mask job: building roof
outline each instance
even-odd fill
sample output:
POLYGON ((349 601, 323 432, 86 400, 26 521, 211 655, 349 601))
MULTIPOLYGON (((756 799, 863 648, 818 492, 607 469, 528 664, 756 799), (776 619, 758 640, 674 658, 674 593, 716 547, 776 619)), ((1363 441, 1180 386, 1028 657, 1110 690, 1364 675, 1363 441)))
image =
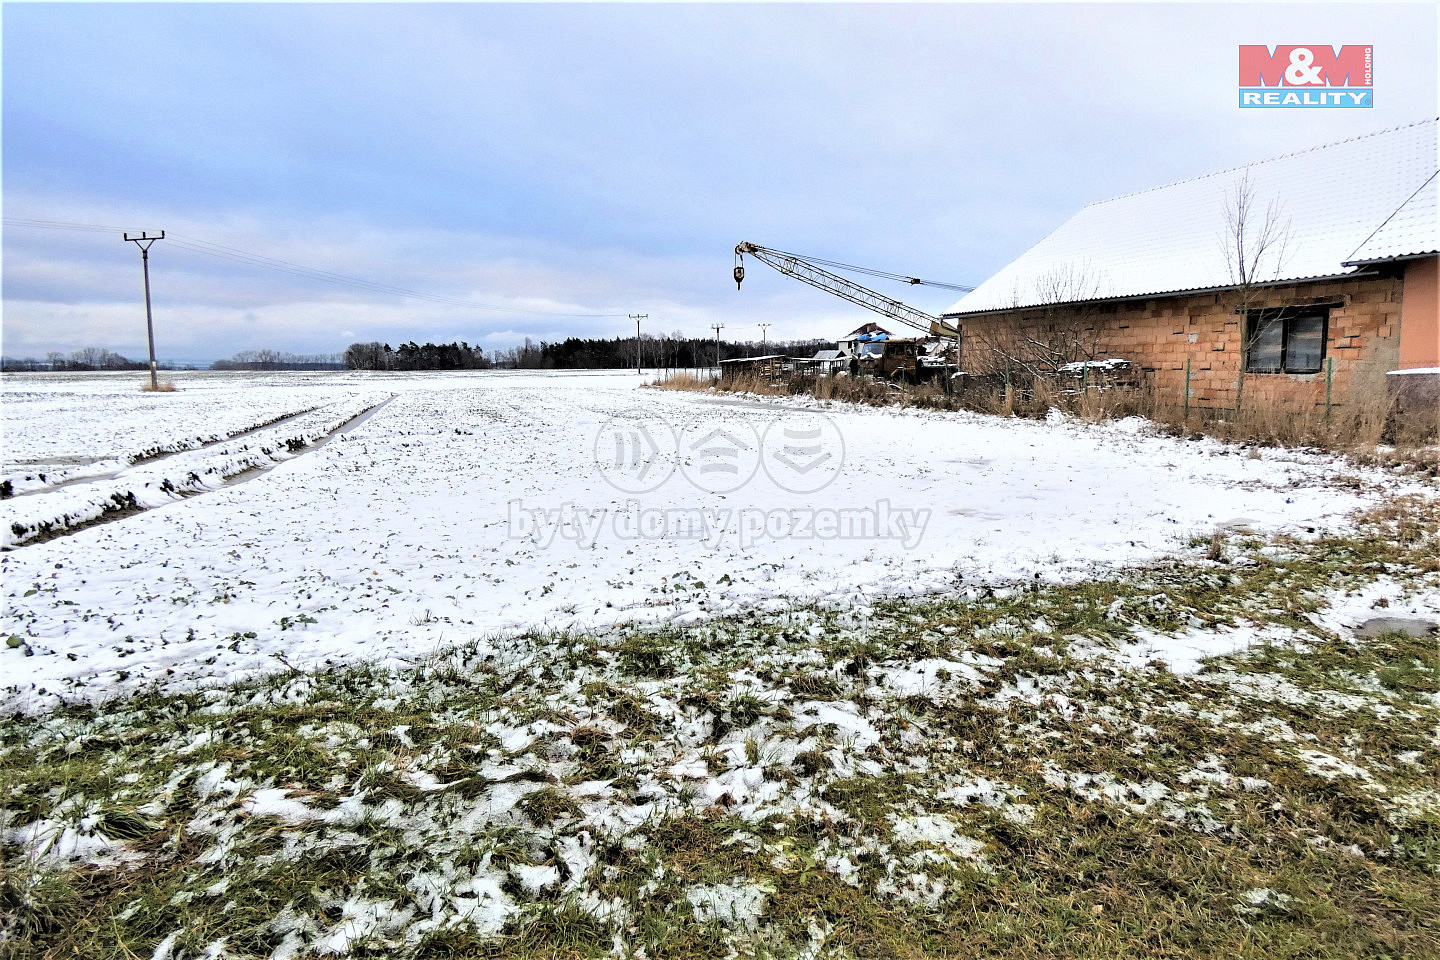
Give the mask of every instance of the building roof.
POLYGON ((843 341, 859 339, 861 336, 879 333, 885 333, 893 336, 893 331, 884 327, 880 324, 872 321, 868 321, 849 333, 846 337, 840 339, 843 341))
POLYGON ((1423 186, 1418 190, 1356 250, 1348 257, 1347 264, 1360 264, 1432 254, 1440 252, 1440 229, 1437 225, 1437 176, 1433 173, 1423 186))
POLYGON ((1255 234, 1272 203, 1287 234, 1282 257, 1263 263, 1261 281, 1289 281, 1342 275, 1355 269, 1354 264, 1434 252, 1437 247, 1434 177, 1438 168, 1435 118, 1088 205, 948 310, 945 317, 1054 303, 1136 297, 1235 286, 1225 239, 1227 213, 1240 186, 1249 183, 1255 211, 1246 233, 1255 234))
POLYGON ((764 361, 777 360, 785 360, 786 356, 781 354, 752 357, 745 357, 720 360, 720 364, 741 364, 756 363, 764 361))

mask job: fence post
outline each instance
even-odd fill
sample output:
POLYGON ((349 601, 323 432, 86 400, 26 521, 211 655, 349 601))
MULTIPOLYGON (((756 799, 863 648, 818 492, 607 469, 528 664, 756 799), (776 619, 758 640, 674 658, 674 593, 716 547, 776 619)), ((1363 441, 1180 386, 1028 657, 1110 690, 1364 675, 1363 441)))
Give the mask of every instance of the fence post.
POLYGON ((1331 420, 1332 393, 1333 369, 1333 357, 1326 357, 1326 379, 1325 402, 1325 416, 1327 423, 1331 420))
POLYGON ((1191 359, 1187 358, 1185 366, 1184 397, 1184 417, 1188 421, 1190 410, 1191 384, 1191 359))

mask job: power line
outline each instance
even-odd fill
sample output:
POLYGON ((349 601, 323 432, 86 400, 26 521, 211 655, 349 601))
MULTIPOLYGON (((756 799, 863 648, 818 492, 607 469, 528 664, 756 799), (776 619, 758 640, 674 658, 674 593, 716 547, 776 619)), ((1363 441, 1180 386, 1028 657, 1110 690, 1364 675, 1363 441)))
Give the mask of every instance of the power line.
MULTIPOLYGON (((493 305, 405 288, 349 276, 196 238, 172 233, 168 240, 175 247, 209 256, 273 270, 308 279, 355 288, 369 292, 444 305, 503 313, 574 318, 622 318, 628 314, 592 313, 572 313, 493 305)), ((98 233, 107 233, 121 229, 113 226, 37 219, 3 218, 4 226, 98 233)))
POLYGON ((283 260, 177 234, 172 236, 176 246, 209 256, 244 263, 319 281, 352 287, 372 292, 449 305, 475 306, 461 299, 437 295, 334 273, 283 260))
POLYGON ((11 218, 4 218, 3 223, 7 226, 34 227, 48 229, 55 229, 108 233, 120 228, 105 225, 83 224, 35 219, 11 218))

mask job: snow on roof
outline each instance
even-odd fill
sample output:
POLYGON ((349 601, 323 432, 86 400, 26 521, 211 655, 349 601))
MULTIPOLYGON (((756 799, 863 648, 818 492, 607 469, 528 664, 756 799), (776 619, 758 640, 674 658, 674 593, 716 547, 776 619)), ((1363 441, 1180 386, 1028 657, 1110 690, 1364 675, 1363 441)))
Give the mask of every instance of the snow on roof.
POLYGON ((1280 281, 1341 275, 1363 252, 1380 251, 1372 260, 1399 256, 1399 248, 1436 249, 1434 191, 1420 189, 1438 170, 1435 118, 1088 205, 949 309, 942 317, 1067 301, 1107 299, 1233 286, 1225 242, 1227 211, 1239 185, 1247 179, 1257 211, 1252 233, 1272 201, 1289 230, 1282 260, 1263 265, 1266 280, 1280 281))
POLYGON ((864 324, 852 331, 845 337, 841 340, 852 340, 857 339, 860 335, 876 333, 885 333, 893 335, 893 331, 889 330, 878 323, 871 321, 864 324))
POLYGON ((1440 229, 1437 225, 1437 177, 1433 173, 1431 178, 1418 190, 1348 258, 1347 264, 1366 263, 1440 252, 1440 229))

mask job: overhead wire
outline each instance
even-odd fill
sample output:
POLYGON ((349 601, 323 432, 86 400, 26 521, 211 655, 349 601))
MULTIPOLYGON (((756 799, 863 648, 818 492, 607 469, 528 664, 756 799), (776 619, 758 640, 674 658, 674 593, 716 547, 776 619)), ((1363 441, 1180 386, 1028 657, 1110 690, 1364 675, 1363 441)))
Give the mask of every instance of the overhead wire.
POLYGON ((7 226, 34 227, 38 228, 82 231, 89 232, 110 232, 117 229, 106 225, 84 224, 37 219, 13 218, 3 218, 3 224, 7 226))
MULTIPOLYGON (((571 313, 492 305, 429 293, 344 275, 192 237, 172 233, 167 236, 183 249, 213 257, 231 260, 333 284, 349 286, 367 291, 439 304, 502 312, 563 317, 619 318, 629 316, 623 313, 571 313)), ((775 253, 821 265, 908 284, 938 287, 963 292, 974 291, 974 286, 928 280, 822 258, 807 256, 776 250, 775 253)), ((105 233, 123 229, 109 225, 87 224, 38 219, 4 218, 3 224, 13 226, 105 233)))
MULTIPOLYGON (((503 313, 576 318, 625 318, 627 313, 578 313, 496 305, 430 293, 345 275, 172 232, 165 239, 174 246, 191 252, 286 273, 300 277, 386 295, 418 300, 430 303, 503 313)), ((123 232, 122 228, 106 225, 23 218, 3 218, 3 225, 8 226, 99 233, 123 232)))

